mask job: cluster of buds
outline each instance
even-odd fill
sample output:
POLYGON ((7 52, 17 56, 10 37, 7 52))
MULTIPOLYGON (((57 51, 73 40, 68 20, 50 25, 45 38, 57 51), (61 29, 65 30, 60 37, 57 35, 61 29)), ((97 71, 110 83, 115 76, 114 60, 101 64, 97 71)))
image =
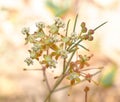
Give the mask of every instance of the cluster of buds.
POLYGON ((92 35, 94 34, 94 30, 93 29, 89 29, 87 33, 87 28, 85 22, 82 22, 81 24, 81 28, 82 28, 81 32, 80 37, 84 40, 92 41, 93 40, 93 36, 92 35), (81 35, 82 33, 86 33, 83 35, 81 35))
MULTIPOLYGON (((82 55, 79 55, 79 59, 74 62, 73 61, 70 62, 70 66, 69 66, 70 68, 69 68, 70 70, 69 71, 70 74, 68 75, 67 79, 69 79, 73 85, 73 82, 74 82, 74 85, 75 83, 80 81, 80 77, 82 75, 82 77, 84 77, 85 79, 88 80, 88 78, 86 77, 88 75, 84 73, 85 75, 83 76, 82 69, 85 68, 85 66, 89 66, 89 63, 88 62, 93 55, 87 56, 85 54, 83 57, 82 55), (74 81, 73 81, 74 80, 74 81)), ((90 80, 90 78, 89 79, 90 80)), ((90 81, 89 82, 90 82, 90 81)))

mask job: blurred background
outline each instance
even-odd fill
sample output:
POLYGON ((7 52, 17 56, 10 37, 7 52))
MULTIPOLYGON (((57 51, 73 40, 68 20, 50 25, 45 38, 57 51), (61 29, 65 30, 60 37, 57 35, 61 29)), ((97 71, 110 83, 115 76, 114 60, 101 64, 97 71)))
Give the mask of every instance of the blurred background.
MULTIPOLYGON (((87 83, 91 88, 88 96, 89 102, 120 102, 120 78, 119 80, 120 74, 120 19, 120 0, 0 0, 0 102, 43 102, 43 100, 47 94, 48 90, 47 90, 44 82, 43 81, 42 72, 36 71, 23 71, 23 68, 29 68, 23 60, 29 55, 27 51, 29 47, 24 45, 25 41, 24 40, 24 35, 21 34, 21 29, 24 27, 31 27, 32 31, 34 31, 35 23, 39 21, 42 21, 46 23, 51 24, 55 16, 59 16, 59 17, 63 18, 66 23, 68 19, 74 20, 76 14, 79 14, 77 31, 79 31, 79 26, 82 21, 86 22, 88 28, 94 28, 106 21, 108 21, 108 23, 97 30, 95 34, 95 38, 93 42, 87 43, 83 45, 87 46, 90 50, 90 54, 91 53, 95 54, 91 62, 91 65, 96 66, 105 66, 102 72, 98 78, 100 82, 99 86, 92 84, 87 83)), ((71 96, 67 96, 67 91, 61 91, 55 94, 55 97, 53 97, 52 102, 63 102, 65 98, 67 102, 84 102, 84 93, 83 88, 85 84, 82 83, 81 85, 77 85, 72 91, 71 96)), ((39 64, 37 63, 29 67, 30 68, 39 68, 39 64)), ((53 81, 52 73, 49 73, 49 81, 53 81)), ((54 74, 58 73, 59 75, 59 70, 54 74)), ((67 84, 64 81, 63 84, 67 84)), ((73 21, 71 21, 72 26, 73 21)))

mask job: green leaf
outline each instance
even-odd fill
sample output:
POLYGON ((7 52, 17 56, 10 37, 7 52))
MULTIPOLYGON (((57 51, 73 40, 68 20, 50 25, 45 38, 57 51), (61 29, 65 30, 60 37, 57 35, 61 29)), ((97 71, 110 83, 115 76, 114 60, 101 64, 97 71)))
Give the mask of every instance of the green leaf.
POLYGON ((107 68, 109 68, 105 74, 104 73, 100 80, 101 84, 105 87, 109 87, 113 85, 114 83, 115 76, 117 71, 117 66, 113 64, 112 65, 107 68))

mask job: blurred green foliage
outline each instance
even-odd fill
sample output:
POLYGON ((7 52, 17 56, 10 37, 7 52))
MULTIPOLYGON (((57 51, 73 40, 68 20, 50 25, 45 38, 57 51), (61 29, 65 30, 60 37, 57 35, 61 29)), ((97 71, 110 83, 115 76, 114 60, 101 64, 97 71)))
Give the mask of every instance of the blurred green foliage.
POLYGON ((51 10, 55 17, 56 16, 61 17, 62 16, 68 12, 70 8, 71 4, 71 1, 73 0, 65 0, 61 2, 63 3, 59 3, 59 4, 54 2, 53 0, 46 0, 46 6, 51 10))
POLYGON ((117 65, 113 63, 110 63, 110 64, 107 69, 103 75, 100 79, 100 81, 104 88, 105 87, 107 88, 113 86, 115 79, 115 78, 117 71, 117 65))

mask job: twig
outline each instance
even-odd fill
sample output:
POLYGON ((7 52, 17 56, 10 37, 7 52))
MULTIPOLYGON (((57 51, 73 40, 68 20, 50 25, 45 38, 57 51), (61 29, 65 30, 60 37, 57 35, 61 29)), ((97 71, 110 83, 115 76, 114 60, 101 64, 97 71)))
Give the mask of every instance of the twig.
MULTIPOLYGON (((67 38, 68 31, 70 20, 68 20, 66 30, 66 35, 65 35, 67 38)), ((64 73, 66 61, 66 58, 64 58, 63 63, 63 73, 64 73)), ((66 47, 67 47, 65 42, 65 49, 66 51, 66 47)))
POLYGON ((46 70, 43 70, 43 75, 45 79, 45 81, 49 91, 50 93, 51 90, 48 80, 46 73, 46 70))
POLYGON ((30 70, 34 71, 32 70, 37 71, 39 70, 42 71, 44 69, 29 69, 25 68, 22 70, 27 71, 32 71, 30 70))
POLYGON ((68 61, 64 70, 63 73, 64 74, 68 68, 69 65, 77 49, 75 49, 72 54, 68 61))
POLYGON ((100 68, 90 68, 82 69, 79 71, 84 71, 96 69, 103 69, 103 67, 98 67, 100 68))
POLYGON ((70 51, 71 50, 82 41, 83 41, 83 39, 79 39, 81 40, 78 40, 78 42, 74 44, 70 49, 70 47, 66 49, 70 51))
POLYGON ((88 96, 89 87, 86 86, 84 90, 85 92, 85 102, 87 102, 88 96))
POLYGON ((52 90, 50 92, 44 101, 45 102, 47 102, 48 98, 49 99, 56 88, 61 82, 64 78, 66 76, 63 76, 59 79, 58 79, 52 90))
POLYGON ((102 24, 95 28, 94 27, 94 31, 101 27, 102 26, 107 23, 107 21, 103 23, 102 24))
POLYGON ((67 38, 68 31, 70 20, 70 18, 67 23, 66 31, 66 35, 65 35, 67 38))
POLYGON ((79 46, 88 51, 90 50, 88 49, 82 45, 78 44, 79 46))
POLYGON ((73 30, 74 33, 75 31, 76 25, 78 17, 78 15, 77 13, 75 20, 73 30))

